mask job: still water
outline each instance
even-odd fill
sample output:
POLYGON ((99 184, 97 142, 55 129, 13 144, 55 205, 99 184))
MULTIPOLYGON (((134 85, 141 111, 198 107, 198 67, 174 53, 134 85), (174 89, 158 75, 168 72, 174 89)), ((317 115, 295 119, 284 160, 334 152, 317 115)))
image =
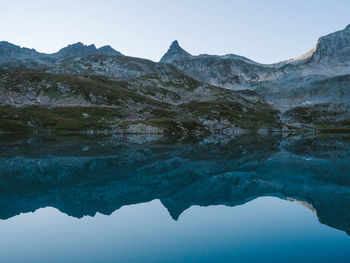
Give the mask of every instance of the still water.
POLYGON ((165 138, 153 136, 48 136, 26 137, 3 135, 0 139, 0 262, 343 262, 350 262, 350 136, 345 135, 291 136, 244 136, 231 138, 218 136, 202 138, 165 138))

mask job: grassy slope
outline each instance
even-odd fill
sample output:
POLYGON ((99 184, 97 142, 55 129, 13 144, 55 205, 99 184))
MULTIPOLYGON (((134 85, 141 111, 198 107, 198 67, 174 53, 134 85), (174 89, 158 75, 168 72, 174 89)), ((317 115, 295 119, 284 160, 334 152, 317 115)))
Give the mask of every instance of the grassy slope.
POLYGON ((117 126, 124 127, 130 124, 139 123, 160 127, 164 132, 174 133, 191 132, 207 132, 208 130, 200 123, 199 118, 203 118, 211 120, 218 120, 225 119, 236 126, 253 130, 278 126, 277 112, 268 105, 260 102, 254 104, 240 97, 234 92, 215 87, 207 87, 212 96, 216 96, 216 100, 200 101, 188 101, 178 106, 170 102, 155 98, 154 95, 160 94, 171 98, 175 101, 182 99, 193 92, 202 84, 197 81, 177 74, 171 76, 174 80, 164 81, 154 76, 150 76, 127 81, 119 81, 102 77, 92 76, 78 76, 44 73, 33 71, 8 71, 0 70, 0 90, 5 93, 14 92, 23 96, 31 94, 34 99, 40 95, 50 98, 50 102, 45 105, 23 105, 19 107, 0 105, 0 132, 32 132, 38 130, 49 130, 53 132, 77 132, 90 130, 99 131, 110 131, 117 126), (82 98, 85 104, 74 106, 54 105, 55 102, 70 98, 82 98), (145 80, 156 81, 157 85, 139 86, 145 80))
POLYGON ((289 124, 293 125, 298 124, 306 128, 316 129, 322 132, 350 132, 350 116, 346 108, 345 108, 340 104, 334 104, 324 103, 320 104, 295 107, 285 112, 283 116, 289 124))

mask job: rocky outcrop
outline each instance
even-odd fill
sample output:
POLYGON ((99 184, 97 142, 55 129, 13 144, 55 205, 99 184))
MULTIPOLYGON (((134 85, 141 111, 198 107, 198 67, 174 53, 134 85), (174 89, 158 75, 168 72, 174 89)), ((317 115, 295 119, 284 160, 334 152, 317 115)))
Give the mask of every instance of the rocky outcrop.
POLYGON ((191 57, 191 55, 183 49, 180 46, 177 40, 175 40, 171 45, 169 49, 165 55, 161 58, 160 62, 167 63, 172 63, 173 61, 188 57, 191 57))
POLYGON ((321 63, 327 66, 336 65, 350 65, 350 24, 344 29, 331 34, 324 36, 319 39, 315 50, 307 63, 321 63))

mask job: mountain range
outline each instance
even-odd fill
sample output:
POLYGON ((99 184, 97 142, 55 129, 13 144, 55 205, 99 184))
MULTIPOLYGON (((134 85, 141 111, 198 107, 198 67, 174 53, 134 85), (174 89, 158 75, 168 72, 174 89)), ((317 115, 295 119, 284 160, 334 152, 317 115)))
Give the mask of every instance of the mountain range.
POLYGON ((346 131, 350 129, 350 25, 344 29, 320 38, 315 47, 300 57, 273 64, 261 64, 239 55, 191 55, 180 46, 175 40, 159 62, 126 56, 108 46, 97 48, 93 45, 88 46, 81 43, 72 44, 52 54, 43 54, 33 49, 23 48, 7 42, 0 42, 0 132, 25 131, 65 131, 72 132, 88 130, 121 133, 239 133, 249 131, 346 131))

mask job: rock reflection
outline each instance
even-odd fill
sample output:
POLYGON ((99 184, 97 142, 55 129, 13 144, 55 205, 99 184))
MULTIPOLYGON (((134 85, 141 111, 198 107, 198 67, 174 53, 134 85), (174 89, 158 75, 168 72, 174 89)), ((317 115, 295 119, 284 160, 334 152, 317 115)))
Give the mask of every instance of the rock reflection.
POLYGON ((5 219, 43 207, 52 206, 69 215, 80 218, 86 215, 94 216, 97 212, 108 215, 123 206, 159 199, 168 210, 173 219, 177 220, 183 211, 193 205, 207 206, 220 204, 231 206, 242 204, 261 196, 273 196, 301 203, 316 212, 320 222, 344 231, 350 234, 350 136, 340 135, 314 136, 303 136, 283 138, 279 135, 273 136, 244 136, 231 138, 215 136, 205 138, 137 136, 96 137, 82 136, 40 137, 26 138, 4 135, 0 139, 0 218, 5 219))

